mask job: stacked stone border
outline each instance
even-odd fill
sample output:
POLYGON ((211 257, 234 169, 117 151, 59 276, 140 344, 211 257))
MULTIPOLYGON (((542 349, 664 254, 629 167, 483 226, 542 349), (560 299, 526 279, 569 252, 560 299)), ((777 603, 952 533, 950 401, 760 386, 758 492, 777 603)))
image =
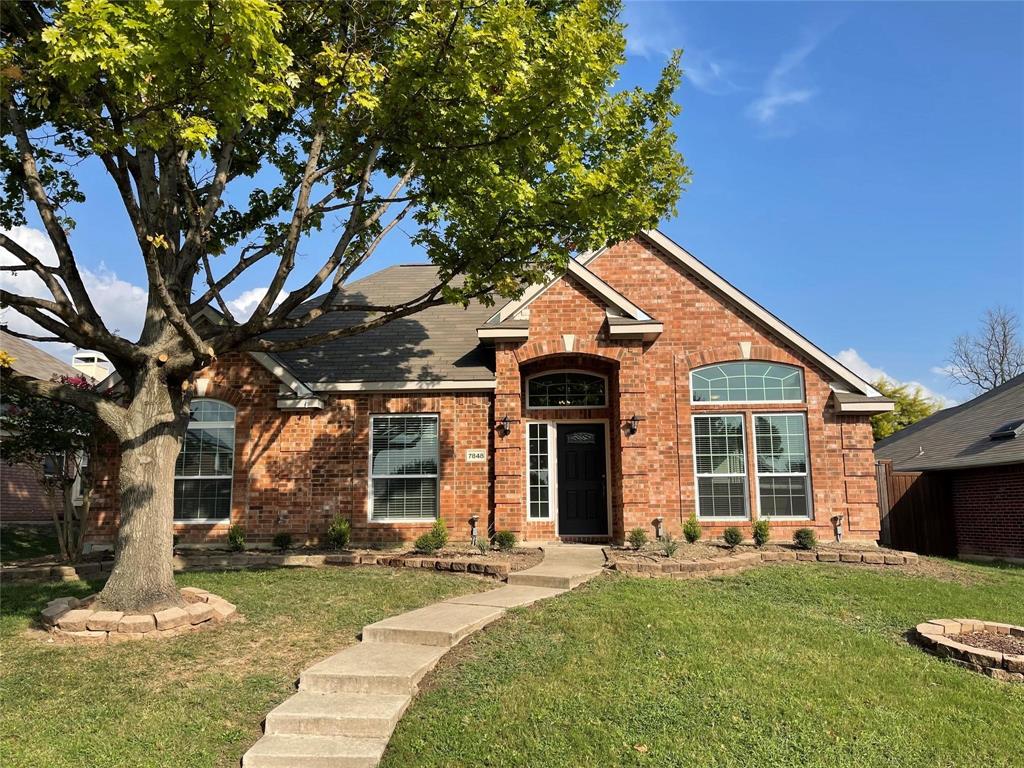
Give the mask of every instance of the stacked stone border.
POLYGON ((926 650, 966 668, 1004 682, 1024 683, 1024 655, 1005 654, 998 651, 963 644, 956 639, 962 634, 983 632, 995 635, 1011 635, 1024 639, 1024 627, 1002 623, 984 621, 976 619, 933 619, 917 625, 915 629, 916 637, 926 650))
POLYGON ((760 551, 739 553, 711 559, 687 561, 640 562, 619 558, 615 549, 605 548, 608 569, 639 577, 684 579, 716 574, 737 572, 766 563, 785 562, 818 562, 896 566, 915 565, 919 562, 918 554, 909 552, 815 551, 760 551))
MULTIPOLYGON (((473 558, 436 558, 427 556, 356 553, 308 554, 278 554, 253 552, 249 553, 224 553, 209 555, 177 554, 174 558, 174 570, 178 572, 212 570, 241 570, 251 568, 292 567, 309 567, 375 565, 390 567, 423 568, 441 571, 469 573, 505 581, 510 573, 510 564, 502 562, 485 563, 473 558)), ((77 581, 81 579, 101 578, 112 570, 113 559, 69 565, 38 565, 8 566, 0 570, 0 577, 5 581, 77 581)))
POLYGON ((55 640, 67 643, 113 643, 147 639, 173 637, 190 632, 204 630, 240 617, 236 606, 213 593, 194 587, 181 588, 181 595, 185 602, 184 607, 173 607, 152 613, 140 614, 127 614, 119 611, 99 610, 92 607, 97 596, 93 595, 80 600, 70 596, 51 600, 41 614, 41 622, 55 640))

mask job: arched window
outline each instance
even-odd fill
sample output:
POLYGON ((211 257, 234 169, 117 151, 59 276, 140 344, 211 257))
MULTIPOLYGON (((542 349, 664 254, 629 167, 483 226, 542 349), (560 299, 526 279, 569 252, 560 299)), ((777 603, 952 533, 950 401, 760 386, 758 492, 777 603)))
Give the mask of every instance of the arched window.
POLYGON ((601 407, 606 406, 606 381, 604 377, 576 371, 560 371, 536 375, 527 380, 527 408, 578 408, 601 407))
POLYGON ((698 369, 691 373, 691 396, 694 403, 712 402, 733 403, 760 402, 801 402, 803 398, 803 378, 801 368, 775 363, 742 361, 718 364, 698 369))
POLYGON ((185 522, 226 520, 230 517, 235 429, 235 409, 227 403, 210 399, 194 399, 191 404, 191 417, 182 447, 176 462, 175 473, 174 514, 176 520, 185 522))

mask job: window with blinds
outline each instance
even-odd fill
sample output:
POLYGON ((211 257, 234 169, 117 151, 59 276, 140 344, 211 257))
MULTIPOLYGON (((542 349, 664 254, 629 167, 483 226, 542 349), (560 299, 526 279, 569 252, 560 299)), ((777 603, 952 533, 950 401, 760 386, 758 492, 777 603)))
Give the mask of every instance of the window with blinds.
POLYGON ((372 415, 370 452, 371 456, 371 518, 375 520, 414 520, 435 519, 438 515, 439 457, 439 428, 437 415, 372 415))

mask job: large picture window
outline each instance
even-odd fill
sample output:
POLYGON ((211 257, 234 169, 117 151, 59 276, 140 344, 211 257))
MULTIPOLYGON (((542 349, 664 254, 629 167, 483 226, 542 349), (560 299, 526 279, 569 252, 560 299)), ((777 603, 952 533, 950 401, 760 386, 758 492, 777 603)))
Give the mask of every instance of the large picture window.
POLYGON ((606 405, 606 381, 604 377, 573 371, 563 371, 537 375, 527 379, 527 407, 532 408, 559 408, 602 407, 606 405))
POLYGON ((549 424, 535 422, 528 424, 528 453, 529 515, 530 519, 550 519, 552 515, 551 492, 550 461, 549 424))
POLYGON ((177 521, 218 521, 230 518, 235 432, 235 409, 226 403, 209 399, 194 399, 191 404, 191 415, 183 444, 175 465, 174 516, 177 521))
POLYGON ((438 514, 439 438, 438 416, 434 415, 403 415, 371 416, 371 517, 375 520, 412 520, 435 519, 438 514))
POLYGON ((694 434, 694 451, 697 488, 697 515, 702 518, 746 518, 748 514, 743 419, 741 415, 693 416, 694 434))
POLYGON ((692 401, 696 403, 795 402, 803 401, 803 378, 801 369, 793 366, 774 363, 744 361, 719 364, 699 369, 691 373, 691 385, 692 401))
POLYGON ((754 415, 756 461, 760 515, 764 517, 785 517, 808 518, 811 512, 807 452, 806 420, 804 414, 775 414, 771 415, 754 415))

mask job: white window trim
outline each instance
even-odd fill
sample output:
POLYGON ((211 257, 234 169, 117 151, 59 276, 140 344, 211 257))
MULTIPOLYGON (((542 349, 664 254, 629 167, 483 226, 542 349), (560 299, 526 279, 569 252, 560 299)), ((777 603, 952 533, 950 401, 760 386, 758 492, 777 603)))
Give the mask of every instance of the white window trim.
POLYGON ((601 408, 608 408, 608 377, 600 373, 579 369, 558 369, 554 370, 548 370, 532 374, 525 378, 525 395, 524 399, 527 410, 539 411, 552 410, 575 410, 601 408), (533 379, 557 373, 575 373, 601 379, 604 383, 604 397, 601 405, 536 406, 530 405, 530 383, 533 379))
MULTIPOLYGON (((228 513, 227 517, 207 518, 173 518, 173 525, 201 525, 230 524, 233 505, 234 477, 233 473, 229 475, 180 475, 176 473, 174 477, 175 485, 177 480, 230 480, 230 487, 228 513)), ((231 421, 189 421, 185 432, 194 426, 213 429, 224 428, 232 428, 232 472, 234 470, 237 453, 237 431, 236 427, 237 411, 235 407, 226 401, 205 397, 193 399, 192 404, 202 400, 216 402, 229 407, 235 416, 231 421)))
POLYGON ((691 370, 689 375, 690 395, 690 404, 697 406, 708 406, 723 405, 734 406, 738 405, 751 406, 770 406, 801 404, 806 401, 806 380, 805 369, 799 366, 771 361, 750 359, 752 360, 729 360, 702 366, 691 370), (709 368, 736 363, 751 363, 759 362, 771 365, 784 366, 799 371, 801 386, 801 395, 799 399, 782 400, 694 400, 694 375, 709 368))
POLYGON ((556 488, 557 476, 557 430, 552 421, 528 421, 525 432, 526 447, 525 451, 526 459, 526 514, 527 522, 549 522, 557 518, 556 506, 557 502, 556 488), (547 489, 548 515, 543 517, 532 517, 531 512, 531 507, 530 452, 530 428, 534 425, 543 425, 547 431, 548 480, 547 489))
POLYGON ((756 503, 758 518, 773 521, 814 521, 813 486, 811 482, 810 451, 807 417, 805 412, 755 412, 751 414, 754 440, 754 458, 755 478, 757 482, 756 493, 756 503), (805 473, 762 473, 759 468, 757 452, 757 418, 770 416, 800 416, 803 421, 806 469, 805 473), (762 514, 761 504, 760 483, 761 477, 801 477, 805 479, 807 496, 808 512, 807 516, 795 516, 791 515, 779 516, 762 514))
POLYGON ((746 426, 744 413, 716 413, 691 414, 691 438, 694 479, 695 507, 698 520, 713 522, 718 521, 730 522, 749 521, 751 517, 749 498, 749 481, 747 471, 746 426), (697 418, 716 418, 718 417, 739 417, 741 426, 741 436, 743 448, 742 454, 743 466, 742 473, 698 473, 697 466, 696 430, 695 426, 697 418), (699 479, 707 477, 742 477, 743 482, 744 516, 706 516, 701 514, 699 479))
POLYGON ((441 518, 441 489, 440 485, 441 471, 441 452, 440 447, 441 437, 439 413, 403 413, 375 413, 370 415, 369 430, 367 502, 367 518, 369 523, 391 525, 432 523, 441 518), (437 510, 434 517, 404 518, 374 517, 373 503, 374 499, 373 483, 375 478, 373 472, 373 421, 377 418, 388 418, 390 417, 421 418, 433 418, 437 425, 438 445, 437 474, 405 475, 381 475, 378 479, 435 479, 436 488, 437 510))

